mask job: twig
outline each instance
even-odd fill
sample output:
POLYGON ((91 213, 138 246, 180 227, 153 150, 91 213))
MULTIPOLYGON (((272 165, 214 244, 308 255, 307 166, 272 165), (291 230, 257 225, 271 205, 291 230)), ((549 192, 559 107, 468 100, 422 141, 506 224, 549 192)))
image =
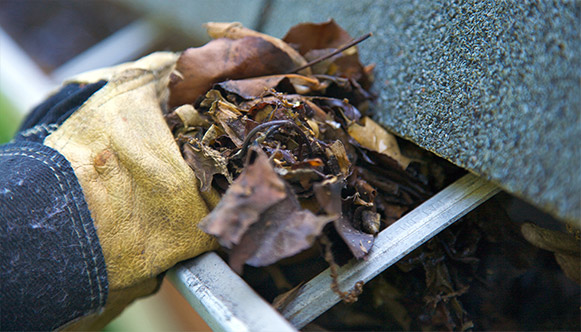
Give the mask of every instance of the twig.
POLYGON ((310 67, 331 57, 342 52, 347 49, 363 41, 372 36, 372 33, 368 33, 356 39, 350 41, 344 45, 340 47, 334 51, 328 54, 318 58, 304 65, 294 69, 288 72, 287 74, 295 73, 306 68, 310 67))
MULTIPOLYGON (((260 131, 266 128, 275 129, 279 127, 285 126, 289 126, 296 131, 307 146, 309 154, 312 154, 312 149, 310 145, 307 137, 297 125, 293 121, 287 120, 276 120, 274 121, 266 122, 259 125, 250 131, 243 142, 241 149, 234 155, 233 154, 232 158, 241 158, 245 155, 249 145, 255 135, 260 131)), ((299 150, 301 150, 300 155, 302 155, 302 143, 299 150)))
POLYGON ((341 291, 339 287, 338 276, 338 265, 334 260, 333 255, 331 249, 331 242, 324 233, 320 238, 321 243, 324 245, 324 258, 330 266, 330 275, 332 279, 331 288, 341 299, 343 301, 346 303, 353 303, 357 301, 359 296, 362 292, 362 290, 364 283, 363 281, 358 281, 351 290, 345 292, 341 291))

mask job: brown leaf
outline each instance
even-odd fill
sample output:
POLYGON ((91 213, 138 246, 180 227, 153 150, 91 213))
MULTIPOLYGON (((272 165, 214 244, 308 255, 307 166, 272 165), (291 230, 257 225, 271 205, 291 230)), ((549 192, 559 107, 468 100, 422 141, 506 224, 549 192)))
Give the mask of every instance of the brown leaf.
POLYGON ((321 173, 309 168, 300 168, 296 169, 280 169, 279 174, 288 182, 292 184, 299 184, 303 190, 310 190, 312 186, 312 182, 320 180, 322 177, 321 173))
POLYGON ((313 159, 307 159, 296 163, 291 166, 292 169, 295 169, 307 167, 311 167, 315 168, 324 166, 324 165, 323 161, 319 158, 315 158, 313 159))
POLYGON ((225 176, 227 180, 231 183, 232 179, 227 168, 227 161, 221 154, 196 140, 192 140, 192 141, 183 145, 182 152, 185 160, 192 169, 197 177, 200 181, 200 190, 204 192, 208 191, 211 187, 212 180, 215 174, 221 174, 225 176))
POLYGON ((262 214, 259 222, 250 227, 238 245, 234 247, 229 258, 229 264, 236 271, 241 271, 243 263, 257 267, 270 265, 284 258, 293 256, 311 247, 315 239, 321 232, 323 227, 332 219, 326 216, 316 216, 310 211, 301 209, 296 197, 289 191, 286 198, 269 209, 262 214))
POLYGON ((174 114, 180 118, 182 122, 184 127, 198 127, 209 128, 210 124, 207 118, 199 113, 191 104, 187 104, 179 107, 174 110, 171 114, 174 114))
POLYGON ((301 23, 291 28, 283 38, 286 43, 298 46, 299 52, 304 55, 311 50, 316 49, 322 49, 337 48, 353 39, 346 31, 339 26, 332 19, 322 23, 301 23))
POLYGON ((325 211, 328 214, 337 218, 339 218, 342 214, 342 210, 341 191, 344 185, 345 185, 344 181, 336 177, 332 177, 314 185, 313 189, 316 198, 320 205, 325 211))
MULTIPOLYGON (((386 181, 385 185, 391 183, 397 185, 397 195, 404 199, 404 201, 409 201, 405 204, 410 204, 413 202, 407 200, 403 194, 409 194, 415 199, 426 199, 432 194, 427 187, 420 179, 411 175, 402 168, 396 160, 384 154, 380 153, 362 147, 358 147, 361 154, 362 158, 366 163, 360 170, 364 173, 367 181, 378 189, 382 189, 382 182, 386 181), (383 179, 380 181, 373 181, 374 177, 376 179, 383 179)), ((390 189, 386 187, 386 193, 390 189)))
POLYGON ((375 99, 375 96, 366 90, 355 80, 342 77, 326 75, 313 75, 312 77, 319 79, 320 87, 324 88, 324 96, 340 99, 341 100, 348 99, 350 104, 353 105, 363 111, 366 107, 367 109, 371 100, 375 99))
POLYGON ((371 70, 361 65, 352 38, 332 21, 319 24, 301 24, 291 29, 284 41, 243 27, 236 23, 209 23, 207 32, 216 39, 202 47, 189 49, 180 56, 170 83, 170 107, 181 106, 167 119, 184 146, 184 157, 196 172, 203 190, 208 190, 212 184, 226 191, 220 203, 200 224, 203 230, 217 237, 222 246, 230 249, 230 266, 240 272, 244 264, 265 266, 308 249, 330 220, 335 226, 327 228, 336 244, 344 242, 351 253, 341 244, 338 248, 360 259, 366 256, 373 244, 374 236, 385 224, 404 212, 392 210, 392 206, 408 208, 426 193, 423 184, 410 172, 406 173, 394 155, 398 143, 384 129, 361 115, 374 99, 369 91, 371 70), (322 73, 315 76, 288 74, 298 66, 333 51, 333 56, 304 71, 322 73), (229 187, 226 180, 217 173, 228 178, 239 176, 229 187), (245 167, 241 161, 244 155, 248 156, 245 167))
POLYGON ((205 133, 202 139, 202 144, 206 145, 208 146, 212 144, 220 137, 224 134, 224 132, 220 127, 215 124, 212 124, 205 133))
POLYGON ((287 197, 285 185, 275 172, 270 163, 267 156, 259 149, 251 148, 249 152, 248 163, 244 170, 228 189, 215 209, 201 221, 200 227, 207 233, 217 236, 221 245, 230 248, 239 243, 247 229, 258 222, 261 214, 287 197))
POLYGON ((557 253, 581 256, 581 242, 576 239, 574 235, 543 228, 532 223, 524 223, 521 227, 521 231, 525 239, 536 247, 557 253))
POLYGON ((360 120, 363 125, 353 122, 348 128, 348 134, 352 137, 362 146, 373 151, 384 154, 397 161, 400 166, 404 169, 409 165, 410 159, 402 155, 395 137, 382 127, 368 117, 365 117, 360 120))
POLYGON ((567 277, 575 282, 581 286, 581 262, 578 256, 555 253, 555 258, 557 262, 567 277))
POLYGON ((206 95, 206 99, 202 100, 201 106, 209 106, 208 114, 218 123, 220 124, 222 128, 228 135, 234 144, 238 147, 242 145, 245 132, 245 124, 241 121, 242 113, 235 105, 225 100, 217 90, 210 90, 206 95))
POLYGON ((373 245, 374 239, 373 235, 364 232, 356 229, 352 225, 348 217, 342 214, 343 207, 342 206, 341 191, 345 183, 338 178, 331 178, 320 183, 314 184, 313 189, 317 200, 321 206, 329 215, 334 217, 334 225, 335 229, 347 246, 353 255, 358 259, 360 259, 367 255, 373 245))
MULTIPOLYGON (((261 38, 285 52, 293 61, 295 65, 295 68, 303 66, 308 62, 293 48, 284 41, 278 38, 265 34, 246 28, 239 22, 224 23, 220 22, 209 22, 205 24, 208 35, 214 39, 221 38, 227 38, 235 40, 250 36, 261 38)), ((308 68, 301 72, 306 75, 310 74, 310 70, 308 68)))
POLYGON ((370 89, 373 79, 371 75, 367 70, 361 63, 356 52, 351 54, 345 55, 336 59, 333 63, 336 67, 334 75, 347 78, 359 83, 365 89, 370 89))
POLYGON ((275 75, 237 80, 230 80, 219 83, 218 86, 228 92, 233 93, 245 99, 252 99, 264 96, 268 92, 272 89, 292 93, 305 94, 317 89, 320 83, 316 78, 293 74, 287 74, 285 75, 275 75), (289 88, 278 88, 281 86, 287 87, 289 88))
POLYGON ((201 226, 204 231, 217 236, 220 243, 224 246, 232 249, 229 261, 232 268, 240 273, 245 262, 253 266, 264 266, 272 264, 281 259, 292 256, 312 246, 314 240, 321 232, 325 224, 332 219, 327 216, 317 216, 307 210, 302 209, 296 197, 292 192, 276 174, 268 159, 262 150, 252 147, 249 152, 249 162, 244 171, 225 193, 217 207, 202 221, 201 226))
MULTIPOLYGON (((291 28, 282 40, 298 48, 300 53, 305 57, 307 61, 311 61, 330 53, 351 41, 352 37, 332 20, 321 23, 302 23, 291 28)), ((315 74, 328 74, 352 79, 359 82, 365 89, 369 89, 372 81, 369 71, 360 63, 357 52, 357 48, 354 46, 335 56, 324 63, 321 63, 313 68, 315 74)))
POLYGON ((170 96, 169 103, 172 107, 194 102, 211 88, 213 84, 229 79, 236 79, 269 75, 283 73, 291 70, 296 67, 289 55, 263 38, 257 37, 245 37, 235 40, 224 38, 213 40, 201 47, 188 49, 182 53, 176 64, 176 70, 172 75, 170 85, 170 96))
POLYGON ((335 140, 325 151, 329 160, 329 165, 332 169, 335 164, 338 169, 337 170, 333 169, 331 170, 337 175, 342 175, 345 177, 349 176, 351 164, 347 156, 347 153, 343 144, 340 140, 335 140), (338 170, 341 173, 337 173, 338 170))
POLYGON ((165 115, 165 119, 171 131, 173 132, 177 129, 195 127, 209 128, 210 123, 206 117, 202 115, 190 104, 186 104, 178 107, 170 113, 165 115))
POLYGON ((356 259, 361 259, 366 256, 373 245, 374 241, 374 236, 354 228, 349 220, 344 216, 334 221, 334 227, 337 232, 341 237, 356 259))
POLYGON ((328 108, 333 110, 339 112, 341 116, 345 122, 350 123, 354 121, 358 121, 361 117, 359 110, 347 101, 334 98, 322 97, 310 97, 309 99, 319 105, 319 106, 328 108))
POLYGON ((521 232, 525 239, 536 247, 553 252, 557 262, 567 277, 581 285, 581 271, 580 267, 581 245, 580 241, 576 239, 574 235, 570 234, 543 228, 532 223, 524 223, 521 227, 521 232))

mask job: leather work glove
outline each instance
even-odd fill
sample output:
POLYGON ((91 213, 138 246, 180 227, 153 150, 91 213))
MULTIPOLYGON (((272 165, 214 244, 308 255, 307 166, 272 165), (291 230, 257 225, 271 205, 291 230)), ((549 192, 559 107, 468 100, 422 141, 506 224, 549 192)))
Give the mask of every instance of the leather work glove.
POLYGON ((69 161, 81 187, 94 223, 105 260, 109 292, 104 310, 68 325, 68 329, 93 329, 102 327, 117 315, 136 298, 153 293, 159 286, 164 272, 178 262, 217 248, 217 242, 198 228, 197 223, 218 203, 219 197, 216 191, 201 192, 195 174, 185 162, 164 119, 162 111, 169 95, 168 82, 178 56, 173 53, 155 53, 138 61, 79 75, 66 83, 88 84, 104 80, 106 84, 97 91, 44 140, 43 144, 54 149, 69 161))

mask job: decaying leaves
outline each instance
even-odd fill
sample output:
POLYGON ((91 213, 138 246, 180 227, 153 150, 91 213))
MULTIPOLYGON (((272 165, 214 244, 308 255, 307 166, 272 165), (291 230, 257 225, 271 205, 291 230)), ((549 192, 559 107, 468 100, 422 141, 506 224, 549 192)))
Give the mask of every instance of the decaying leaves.
MULTIPOLYGON (((226 250, 230 266, 241 274, 244 265, 282 269, 289 261, 302 263, 301 271, 308 270, 304 258, 321 250, 317 259, 331 268, 331 277, 336 279, 338 265, 350 259, 364 259, 373 248, 374 236, 430 196, 432 188, 443 188, 443 177, 434 174, 414 156, 413 161, 402 154, 397 139, 368 116, 373 107, 374 95, 369 91, 373 79, 372 66, 364 66, 359 62, 357 49, 350 35, 332 20, 324 23, 304 23, 292 28, 282 40, 244 28, 239 23, 209 23, 206 28, 214 40, 204 46, 187 50, 182 55, 171 78, 169 108, 166 118, 185 159, 200 181, 201 191, 216 190, 223 196, 220 203, 201 223, 202 229, 215 236, 226 250)), ((503 264, 486 266, 486 272, 507 269, 514 274, 530 263, 530 244, 515 241, 511 232, 490 231, 490 223, 500 221, 497 212, 481 218, 470 218, 447 229, 410 254, 369 284, 371 303, 361 294, 362 283, 357 283, 352 290, 341 290, 335 279, 331 287, 345 302, 354 302, 359 296, 366 307, 356 313, 352 309, 334 320, 349 322, 348 326, 371 322, 375 329, 384 329, 386 321, 367 313, 371 307, 386 315, 393 329, 462 330, 473 328, 473 319, 462 306, 469 289, 479 289, 475 284, 482 283, 478 301, 488 303, 482 310, 490 310, 496 303, 495 295, 488 286, 491 280, 474 282, 479 262, 478 250, 495 249, 503 264), (509 235, 511 240, 499 247, 498 239, 509 235)), ((554 252, 554 260, 570 278, 579 282, 579 238, 525 224, 520 231, 532 245, 554 252)), ((298 291, 298 287, 276 300, 276 305, 282 305, 298 291)), ((307 279, 292 283, 276 296, 307 279)), ((296 267, 292 265, 286 275, 296 273, 296 267)), ((503 284, 501 279, 493 279, 495 285, 503 284)))
MULTIPOLYGON (((303 23, 291 28, 283 39, 287 43, 296 46, 301 54, 309 61, 331 52, 353 39, 348 33, 334 22, 333 19, 323 23, 303 23)), ((349 79, 359 83, 366 89, 370 88, 372 80, 370 71, 363 66, 359 61, 356 46, 355 46, 343 52, 340 56, 336 56, 314 68, 314 74, 326 74, 349 79)))
POLYGON ((239 242, 249 227, 258 222, 260 215, 267 210, 287 197, 286 187, 283 181, 277 176, 264 153, 253 151, 250 155, 249 160, 244 170, 226 191, 218 205, 201 223, 200 227, 210 234, 217 236, 221 245, 227 248, 231 248, 239 242))
MULTIPOLYGON (((170 107, 174 107, 167 117, 168 123, 180 145, 184 158, 199 178, 202 191, 216 189, 223 195, 219 205, 200 223, 203 230, 217 237, 221 245, 228 249, 230 266, 241 273, 244 264, 257 267, 270 265, 310 248, 323 236, 339 243, 325 257, 332 260, 333 256, 363 259, 372 249, 375 235, 397 218, 427 197, 428 190, 421 181, 405 171, 409 161, 401 154, 395 138, 365 115, 374 98, 369 89, 372 78, 370 71, 359 62, 356 46, 351 46, 352 37, 332 21, 321 24, 302 24, 292 29, 283 40, 246 29, 239 24, 208 23, 208 32, 215 39, 203 46, 186 50, 179 59, 170 84, 170 107), (329 58, 303 70, 298 69, 314 58, 331 54, 329 58)), ((357 291, 342 293, 347 298, 355 299, 357 291)))
POLYGON ((317 216, 308 210, 303 210, 293 192, 289 190, 284 182, 275 172, 264 152, 257 148, 252 148, 249 152, 248 162, 242 173, 227 190, 218 206, 202 221, 201 226, 207 233, 217 236, 221 244, 227 248, 231 248, 230 263, 233 269, 240 272, 244 263, 254 266, 264 266, 272 264, 282 259, 296 254, 312 246, 315 239, 321 232, 325 224, 332 219, 327 216, 317 216))
MULTIPOLYGON (((216 39, 221 38, 226 38, 235 40, 250 36, 260 38, 270 43, 285 52, 292 60, 297 68, 306 64, 306 60, 294 49, 287 43, 275 37, 268 35, 246 28, 241 24, 237 22, 231 23, 213 22, 209 22, 205 24, 209 37, 216 39)), ((303 73, 306 74, 310 74, 310 69, 306 69, 303 73)))
POLYGON ((182 150, 184 158, 189 165, 196 171, 195 173, 200 181, 201 185, 200 189, 204 192, 210 190, 214 175, 221 174, 230 182, 232 182, 231 176, 227 169, 227 163, 224 157, 214 150, 208 147, 195 139, 193 139, 182 146, 182 150))
POLYGON ((294 68, 295 64, 289 55, 269 42, 259 37, 248 36, 243 38, 234 40, 225 38, 216 39, 199 48, 191 48, 183 52, 178 60, 175 71, 172 75, 170 85, 170 106, 176 106, 193 103, 202 96, 216 83, 229 79, 235 79, 276 74, 280 73, 281 69, 286 71, 294 68))
POLYGON ((402 155, 396 140, 395 137, 371 119, 367 117, 361 119, 361 124, 353 123, 348 127, 348 134, 352 137, 362 146, 370 150, 384 154, 397 161, 400 166, 404 169, 409 165, 410 159, 402 155))

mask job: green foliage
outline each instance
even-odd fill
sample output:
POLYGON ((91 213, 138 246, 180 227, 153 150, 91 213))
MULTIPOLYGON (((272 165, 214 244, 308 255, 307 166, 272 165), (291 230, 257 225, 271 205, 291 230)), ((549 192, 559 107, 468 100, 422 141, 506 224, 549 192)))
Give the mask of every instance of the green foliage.
POLYGON ((5 95, 0 94, 0 144, 8 142, 13 136, 21 122, 22 116, 18 112, 9 102, 4 96, 5 95))

